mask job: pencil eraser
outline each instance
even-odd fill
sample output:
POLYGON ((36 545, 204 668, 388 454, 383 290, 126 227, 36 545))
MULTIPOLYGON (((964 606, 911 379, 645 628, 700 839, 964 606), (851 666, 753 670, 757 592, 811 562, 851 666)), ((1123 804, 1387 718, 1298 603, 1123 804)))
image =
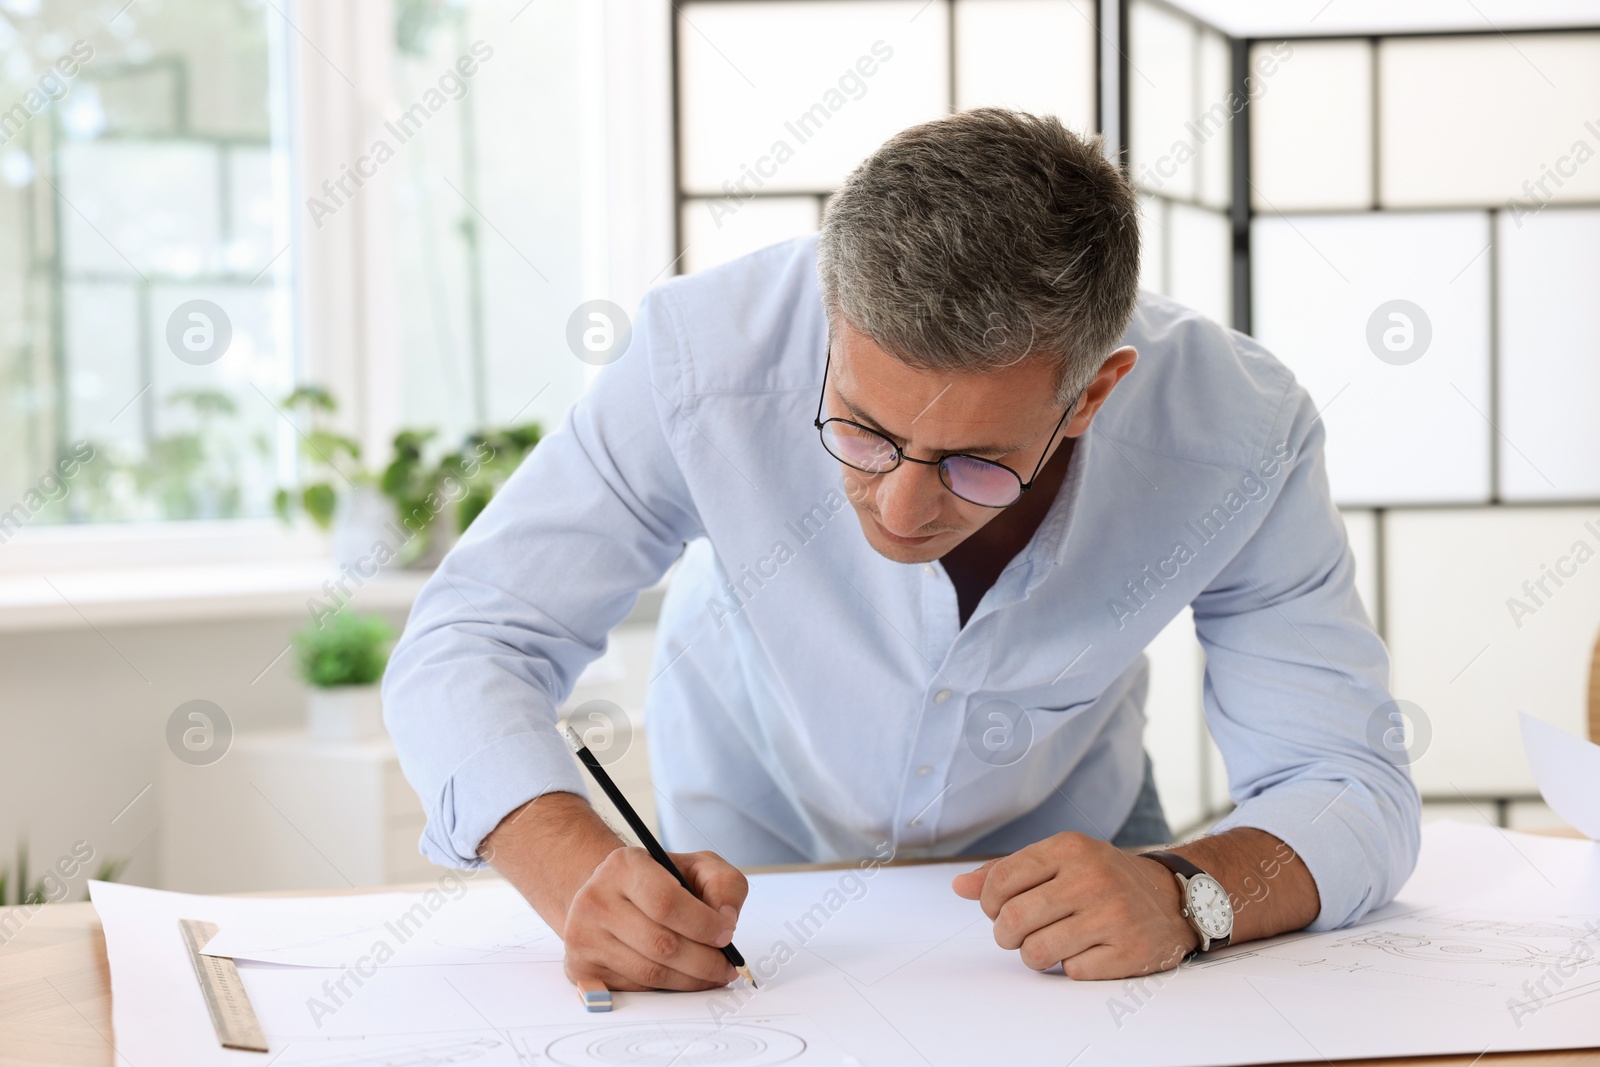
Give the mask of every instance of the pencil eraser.
POLYGON ((608 1012, 612 1010, 612 994, 607 988, 597 986, 589 988, 579 988, 580 998, 587 1012, 608 1012))

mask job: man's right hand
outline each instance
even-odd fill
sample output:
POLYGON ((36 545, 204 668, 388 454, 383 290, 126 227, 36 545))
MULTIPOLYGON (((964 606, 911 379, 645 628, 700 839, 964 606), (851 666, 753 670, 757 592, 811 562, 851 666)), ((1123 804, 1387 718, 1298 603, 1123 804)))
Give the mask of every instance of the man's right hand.
POLYGON ((730 940, 749 887, 743 874, 712 852, 670 854, 695 892, 687 891, 642 848, 625 846, 583 798, 564 792, 541 796, 507 817, 485 840, 480 853, 517 888, 565 942, 568 979, 595 979, 614 990, 706 990, 728 984, 737 974, 720 951, 730 940))
POLYGON ((748 888, 745 876, 712 852, 668 853, 695 891, 691 894, 643 848, 629 847, 613 850, 578 891, 568 909, 565 937, 566 969, 569 979, 594 978, 614 990, 668 989, 705 990, 727 985, 737 974, 720 949, 731 942, 737 918, 748 888))

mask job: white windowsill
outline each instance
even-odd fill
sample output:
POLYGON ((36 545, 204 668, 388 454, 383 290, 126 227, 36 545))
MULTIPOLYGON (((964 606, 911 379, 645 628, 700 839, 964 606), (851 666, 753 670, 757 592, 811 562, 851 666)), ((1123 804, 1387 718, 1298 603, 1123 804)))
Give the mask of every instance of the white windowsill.
POLYGON ((241 520, 32 525, 11 532, 0 526, 0 579, 30 575, 87 570, 231 563, 310 562, 328 558, 329 537, 305 523, 289 527, 274 519, 241 520))
MULTIPOLYGON (((110 625, 153 624, 199 620, 255 618, 309 613, 308 600, 329 601, 322 583, 341 577, 329 560, 153 566, 0 575, 0 632, 61 630, 110 625)), ((382 573, 352 589, 352 603, 362 610, 407 610, 431 572, 398 570, 382 573)))
MULTIPOLYGON (((184 530, 175 538, 118 538, 127 528, 110 527, 57 531, 76 535, 24 546, 20 536, 0 547, 0 632, 58 631, 113 625, 143 625, 205 620, 260 618, 311 613, 309 602, 331 603, 323 584, 342 577, 320 539, 302 540, 292 534, 271 538, 259 530, 184 530), (17 548, 29 548, 28 568, 14 566, 23 555, 5 559, 17 548), (247 551, 278 548, 278 559, 264 553, 251 558, 247 551), (187 560, 175 561, 176 550, 187 553, 187 560), (141 556, 162 562, 140 563, 141 556)), ((432 571, 390 568, 359 584, 347 578, 352 603, 362 611, 408 611, 432 571)), ((675 564, 659 582, 644 591, 622 625, 654 623, 675 564)))

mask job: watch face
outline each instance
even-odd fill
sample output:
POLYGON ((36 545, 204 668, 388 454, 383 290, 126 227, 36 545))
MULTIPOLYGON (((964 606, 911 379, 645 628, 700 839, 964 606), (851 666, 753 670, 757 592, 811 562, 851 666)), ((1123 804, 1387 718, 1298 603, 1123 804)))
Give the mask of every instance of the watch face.
POLYGON ((1196 922, 1209 938, 1219 939, 1230 934, 1233 921, 1232 905, 1223 887, 1213 877, 1201 874, 1188 879, 1187 905, 1196 922))

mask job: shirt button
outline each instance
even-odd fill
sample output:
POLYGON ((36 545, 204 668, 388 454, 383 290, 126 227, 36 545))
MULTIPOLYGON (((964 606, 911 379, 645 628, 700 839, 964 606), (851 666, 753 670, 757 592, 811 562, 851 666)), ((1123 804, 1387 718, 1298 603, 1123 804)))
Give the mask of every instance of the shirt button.
POLYGON ((925 574, 931 576, 935 574, 935 569, 931 563, 924 563, 921 568, 925 574))
POLYGON ((941 689, 935 693, 934 698, 935 703, 943 703, 949 699, 952 694, 950 689, 941 689))
POLYGON ((922 765, 917 768, 915 772, 917 776, 925 776, 931 773, 933 768, 928 765, 922 765))

